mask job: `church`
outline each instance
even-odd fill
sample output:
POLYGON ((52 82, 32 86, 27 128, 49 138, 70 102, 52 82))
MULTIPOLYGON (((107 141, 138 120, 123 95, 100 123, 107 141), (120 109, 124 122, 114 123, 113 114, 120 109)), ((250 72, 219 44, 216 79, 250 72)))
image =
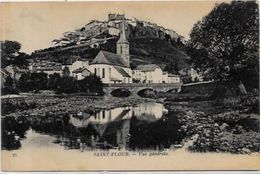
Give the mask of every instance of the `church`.
POLYGON ((122 29, 119 40, 117 42, 117 49, 116 54, 111 52, 109 52, 102 50, 100 51, 91 63, 89 68, 92 73, 101 78, 102 82, 107 84, 110 83, 132 83, 132 71, 130 67, 130 66, 129 43, 126 37, 125 28, 125 22, 123 21, 122 25, 122 29))

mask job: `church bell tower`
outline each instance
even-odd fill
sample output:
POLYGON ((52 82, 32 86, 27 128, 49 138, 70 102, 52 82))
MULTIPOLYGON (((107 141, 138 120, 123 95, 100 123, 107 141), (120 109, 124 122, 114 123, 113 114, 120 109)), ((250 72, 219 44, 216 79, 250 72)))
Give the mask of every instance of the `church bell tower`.
POLYGON ((117 42, 117 54, 122 56, 127 64, 129 66, 130 66, 130 62, 129 47, 129 43, 126 37, 125 28, 125 22, 123 19, 121 30, 120 37, 118 41, 117 42))

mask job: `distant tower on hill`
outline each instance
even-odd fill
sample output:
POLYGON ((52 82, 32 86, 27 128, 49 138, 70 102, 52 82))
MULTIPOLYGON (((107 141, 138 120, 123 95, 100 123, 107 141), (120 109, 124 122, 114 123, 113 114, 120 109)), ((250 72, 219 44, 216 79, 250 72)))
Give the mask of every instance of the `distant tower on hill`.
POLYGON ((116 20, 124 20, 125 18, 125 14, 119 14, 113 13, 109 13, 108 15, 108 19, 109 21, 116 20))
POLYGON ((122 56, 127 64, 129 66, 130 66, 130 62, 129 47, 129 43, 126 37, 125 28, 125 22, 123 19, 122 26, 122 27, 119 40, 117 42, 117 54, 122 56))
POLYGON ((109 13, 108 15, 108 19, 109 21, 117 19, 116 18, 116 14, 114 13, 109 13))

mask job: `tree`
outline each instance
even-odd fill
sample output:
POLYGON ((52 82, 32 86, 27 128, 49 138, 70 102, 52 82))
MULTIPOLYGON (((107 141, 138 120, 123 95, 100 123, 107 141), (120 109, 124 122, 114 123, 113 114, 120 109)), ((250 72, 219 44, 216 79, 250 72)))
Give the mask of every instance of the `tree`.
POLYGON ((79 81, 78 80, 79 87, 81 92, 92 92, 101 93, 99 94, 103 93, 103 84, 100 78, 94 75, 90 75, 79 81))
POLYGON ((17 81, 15 77, 20 68, 27 69, 28 63, 26 59, 29 59, 30 57, 28 54, 21 52, 20 53, 21 45, 19 42, 15 41, 4 40, 6 41, 0 41, 1 51, 1 68, 4 68, 10 65, 12 65, 13 73, 12 77, 14 77, 14 83, 13 81, 14 90, 16 87, 18 82, 17 81))
POLYGON ((70 71, 68 67, 66 66, 62 71, 62 75, 66 77, 70 76, 70 71))
POLYGON ((18 87, 20 91, 24 91, 25 92, 34 90, 33 89, 33 84, 29 73, 24 73, 26 74, 22 74, 18 82, 18 87))
POLYGON ((72 77, 68 77, 64 76, 66 77, 61 77, 59 83, 60 81, 57 91, 59 93, 71 93, 78 92, 78 88, 77 81, 72 77))
POLYGON ((31 58, 30 57, 28 54, 21 52, 21 53, 19 52, 17 56, 12 60, 9 62, 13 65, 21 68, 25 68, 26 69, 28 65, 28 63, 27 59, 31 58))
POLYGON ((1 46, 1 68, 4 68, 9 65, 14 65, 18 67, 22 67, 27 65, 29 63, 25 60, 29 58, 29 56, 25 53, 20 52, 21 46, 21 44, 20 43, 16 41, 12 41, 6 40, 7 41, 2 41, 0 42, 1 46))
POLYGON ((28 91, 37 90, 35 91, 42 90, 46 90, 47 88, 47 83, 48 79, 47 78, 47 74, 45 73, 24 73, 26 74, 22 74, 18 82, 18 86, 21 91, 28 91))
POLYGON ((21 44, 19 42, 6 40, 7 41, 1 41, 1 54, 2 52, 1 59, 1 68, 4 68, 10 64, 10 62, 18 55, 16 55, 19 51, 21 47, 21 44))
POLYGON ((31 77, 32 85, 34 88, 34 90, 46 90, 47 88, 48 79, 48 75, 46 73, 40 72, 42 73, 32 73, 30 79, 31 77))
POLYGON ((60 78, 60 74, 56 73, 52 74, 49 75, 48 83, 47 87, 48 85, 48 89, 55 90, 57 90, 59 86, 61 77, 60 78))
POLYGON ((257 3, 253 1, 247 1, 243 2, 239 1, 234 1, 229 4, 227 3, 222 3, 218 5, 206 16, 200 21, 195 24, 191 32, 189 41, 187 47, 187 51, 191 58, 191 65, 207 79, 218 81, 232 81, 238 86, 242 94, 246 94, 247 92, 244 84, 247 84, 247 88, 251 86, 255 87, 258 83, 259 65, 258 55, 259 45, 259 12, 257 3))
POLYGON ((7 76, 5 81, 4 84, 5 88, 9 88, 9 89, 13 87, 14 80, 9 76, 7 76))

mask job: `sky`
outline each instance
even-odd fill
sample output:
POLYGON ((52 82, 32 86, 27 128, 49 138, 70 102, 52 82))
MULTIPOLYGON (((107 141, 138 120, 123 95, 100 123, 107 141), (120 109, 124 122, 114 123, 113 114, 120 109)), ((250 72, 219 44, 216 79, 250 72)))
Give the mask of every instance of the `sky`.
POLYGON ((210 1, 168 1, 160 2, 156 1, 152 2, 120 2, 116 1, 112 2, 32 2, 0 3, 0 40, 14 40, 19 42, 23 45, 21 51, 28 53, 35 51, 33 50, 43 49, 51 46, 51 40, 60 38, 64 32, 72 31, 83 26, 93 19, 102 20, 107 20, 108 13, 123 13, 129 18, 134 17, 140 20, 149 21, 157 24, 166 28, 175 30, 179 34, 188 39, 190 31, 195 23, 200 20, 212 10, 217 2, 212 0, 210 1))

